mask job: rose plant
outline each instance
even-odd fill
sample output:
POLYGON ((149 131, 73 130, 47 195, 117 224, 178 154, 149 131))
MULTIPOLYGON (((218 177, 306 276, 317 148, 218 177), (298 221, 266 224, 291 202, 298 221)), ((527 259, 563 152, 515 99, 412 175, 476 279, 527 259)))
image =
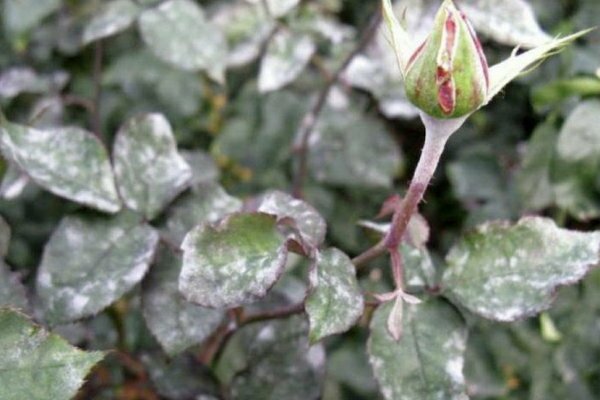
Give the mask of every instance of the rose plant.
POLYGON ((0 69, 0 147, 2 154, 0 241, 0 399, 341 399, 593 398, 598 392, 598 338, 600 239, 600 164, 598 63, 590 67, 597 32, 589 30, 553 38, 539 27, 534 9, 549 26, 586 28, 593 2, 573 1, 574 14, 561 9, 558 22, 542 12, 549 4, 519 0, 407 0, 396 2, 269 0, 254 1, 126 0, 78 2, 54 0, 3 2, 0 69), (542 67, 543 75, 532 72, 544 60, 565 50, 542 67), (411 179, 401 178, 415 164, 411 179), (517 46, 508 57, 506 45, 517 46), (427 203, 418 210, 428 189, 427 203))

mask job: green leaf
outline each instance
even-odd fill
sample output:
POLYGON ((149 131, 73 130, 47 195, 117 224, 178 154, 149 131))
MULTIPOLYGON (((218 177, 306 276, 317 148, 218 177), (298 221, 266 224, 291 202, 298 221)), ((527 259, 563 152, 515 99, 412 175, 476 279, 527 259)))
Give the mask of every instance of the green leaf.
POLYGON ((230 214, 240 211, 242 208, 242 201, 227 194, 222 187, 214 183, 201 185, 192 188, 192 190, 179 198, 168 210, 165 225, 166 234, 170 240, 177 244, 181 243, 186 234, 196 226, 207 223, 215 223, 230 214))
POLYGON ((502 321, 511 321, 538 313, 550 307, 557 287, 574 283, 583 278, 590 268, 600 262, 600 234, 576 232, 558 228, 552 220, 532 217, 523 219, 515 225, 504 223, 492 223, 481 226, 474 232, 466 235, 450 252, 447 257, 448 266, 444 273, 442 285, 448 296, 471 311, 487 318, 502 321))
POLYGON ((11 307, 25 311, 29 310, 29 306, 25 288, 17 275, 11 273, 8 266, 0 259, 0 307, 11 307))
POLYGON ((403 334, 399 343, 390 336, 387 327, 388 316, 394 304, 389 303, 379 306, 372 320, 368 348, 370 362, 382 393, 387 400, 404 400, 443 399, 468 400, 463 373, 464 353, 466 348, 467 330, 462 318, 453 307, 440 300, 430 300, 417 305, 404 304, 403 323, 403 334))
POLYGON ((551 178, 551 166, 556 154, 555 150, 558 132, 554 125, 554 118, 550 118, 537 127, 527 145, 527 149, 522 162, 522 166, 517 176, 517 181, 518 187, 524 202, 528 210, 537 211, 549 206, 554 203, 554 196, 551 178))
POLYGON ((49 333, 33 323, 24 315, 8 309, 0 309, 0 352, 2 356, 0 360, 0 397, 4 400, 20 400, 27 399, 34 400, 67 399, 72 398, 83 383, 85 377, 93 366, 104 358, 104 352, 85 352, 73 347, 60 337, 49 333))
POLYGON ((45 18, 61 7, 61 0, 4 0, 3 5, 3 24, 7 32, 14 35, 27 31, 35 27, 45 18))
POLYGON ((280 29, 271 39, 261 62, 258 84, 259 91, 263 93, 277 90, 294 81, 301 73, 307 65, 316 50, 316 46, 309 36, 296 34, 286 29, 280 29))
POLYGON ((581 103, 574 109, 565 122, 559 134, 556 147, 557 159, 552 168, 552 180, 557 204, 579 220, 586 220, 600 216, 600 186, 597 182, 600 165, 600 134, 597 127, 600 122, 600 101, 592 99, 581 103))
POLYGON ((310 145, 309 161, 310 171, 313 177, 321 183, 351 187, 374 188, 382 187, 386 188, 391 187, 394 178, 399 172, 401 165, 402 157, 399 147, 386 131, 384 126, 377 120, 367 117, 353 109, 344 109, 336 110, 329 108, 324 111, 316 129, 316 133, 310 145))
POLYGON ((139 18, 139 27, 143 40, 157 57, 181 69, 191 71, 205 70, 214 79, 220 82, 224 80, 224 72, 226 60, 227 46, 224 35, 218 28, 208 21, 202 9, 194 2, 190 0, 168 0, 154 8, 144 11, 139 18))
POLYGON ((321 344, 310 347, 307 338, 307 325, 305 319, 298 317, 276 320, 261 324, 252 324, 240 332, 246 356, 247 368, 236 375, 231 384, 231 400, 259 399, 264 400, 315 400, 320 399, 325 359, 325 353, 321 344))
POLYGON ((63 219, 45 247, 37 278, 37 292, 45 312, 45 318, 52 323, 69 322, 96 314, 122 296, 140 282, 146 273, 154 255, 159 238, 157 232, 149 226, 142 223, 138 217, 129 213, 123 213, 111 218, 67 216, 63 219))
POLYGON ((319 253, 315 265, 311 268, 310 278, 311 288, 305 303, 305 307, 310 321, 310 331, 309 336, 310 340, 313 344, 327 336, 344 332, 351 328, 362 315, 364 308, 363 296, 357 281, 355 268, 348 256, 340 250, 333 248, 319 253))
POLYGON ((116 190, 111 166, 105 149, 98 139, 92 134, 79 128, 63 128, 40 130, 20 125, 4 122, 1 126, 0 145, 5 156, 16 163, 37 184, 57 195, 109 213, 114 213, 120 210, 121 204, 116 190))
POLYGON ((264 213, 277 216, 279 220, 288 218, 294 220, 296 226, 299 231, 303 241, 307 242, 311 247, 317 247, 322 244, 325 238, 326 230, 326 222, 316 209, 304 201, 297 199, 286 193, 279 191, 271 191, 262 196, 258 211, 264 213))
POLYGON ((546 82, 534 88, 531 95, 531 99, 534 107, 537 110, 543 109, 544 107, 551 106, 570 97, 577 96, 596 96, 600 95, 600 80, 596 77, 577 77, 573 78, 546 82))
POLYGON ((184 252, 182 269, 179 282, 180 290, 188 300, 204 306, 218 308, 229 308, 252 302, 265 295, 283 272, 287 256, 286 239, 277 229, 276 218, 265 214, 234 214, 216 226, 204 224, 197 227, 187 234, 182 245, 184 252))
POLYGON ((168 354, 172 356, 183 351, 191 346, 201 343, 211 335, 220 324, 224 316, 224 311, 209 309, 187 302, 178 290, 178 280, 181 269, 181 259, 166 248, 162 248, 156 261, 143 283, 142 301, 144 317, 151 331, 168 354))
POLYGON ((168 203, 189 186, 192 175, 191 169, 182 157, 178 154, 176 142, 170 124, 162 114, 144 114, 128 120, 119 131, 115 140, 113 153, 115 168, 115 174, 120 193, 126 205, 130 208, 144 214, 148 219, 152 219, 158 215, 168 203))
POLYGON ((87 23, 83 32, 83 36, 82 41, 84 45, 116 34, 128 28, 135 20, 142 11, 141 7, 131 0, 113 0, 104 3, 99 11, 94 14, 91 20, 87 23))

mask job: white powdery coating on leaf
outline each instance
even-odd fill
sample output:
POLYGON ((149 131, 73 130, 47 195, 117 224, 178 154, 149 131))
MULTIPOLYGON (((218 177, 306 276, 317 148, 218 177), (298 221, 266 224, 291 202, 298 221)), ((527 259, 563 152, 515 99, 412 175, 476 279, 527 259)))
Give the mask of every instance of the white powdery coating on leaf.
POLYGON ((97 352, 86 353, 71 346, 65 341, 56 335, 52 335, 29 321, 26 316, 10 310, 4 309, 0 311, 0 354, 4 355, 0 359, 0 397, 4 400, 39 399, 64 399, 73 397, 80 386, 91 367, 103 358, 103 353, 97 352))
POLYGON ((190 193, 184 195, 168 208, 167 219, 165 225, 165 234, 175 243, 180 244, 187 233, 196 226, 205 223, 215 223, 230 214, 240 211, 242 208, 242 201, 227 194, 223 188, 216 184, 211 183, 209 184, 204 184, 193 187, 190 193))
POLYGON ((9 159, 14 161, 36 183, 55 194, 106 212, 115 213, 121 208, 108 156, 102 144, 90 133, 78 128, 66 128, 39 130, 7 123, 2 126, 0 138, 2 150, 9 159))
POLYGON ((326 232, 326 223, 322 216, 310 205, 302 200, 296 199, 286 193, 278 191, 273 191, 268 193, 264 196, 258 209, 259 212, 275 215, 280 219, 288 217, 294 219, 301 234, 303 239, 307 241, 313 246, 318 246, 324 241, 326 232))
POLYGON ((178 153, 176 144, 171 127, 165 117, 159 114, 145 114, 129 120, 120 130, 115 141, 113 153, 115 166, 115 173, 120 192, 127 206, 137 211, 143 212, 148 218, 152 219, 161 212, 163 208, 188 186, 192 177, 192 172, 190 167, 178 153))
POLYGON ((315 52, 317 48, 309 36, 297 36, 287 30, 279 30, 271 40, 267 48, 267 51, 262 60, 259 75, 259 91, 266 92, 277 90, 290 83, 296 79, 304 69, 315 52))
POLYGON ((182 269, 179 281, 179 289, 189 301, 208 307, 221 308, 237 307, 263 297, 280 276, 283 271, 287 257, 287 250, 284 237, 277 231, 275 218, 265 214, 237 214, 230 217, 215 228, 206 224, 197 227, 187 234, 181 246, 184 252, 182 269))
POLYGON ((393 307, 393 303, 386 303, 378 308, 371 322, 371 333, 368 344, 369 360, 384 397, 389 400, 419 400, 423 399, 458 400, 468 399, 464 377, 462 370, 467 337, 467 332, 464 322, 458 313, 445 302, 438 300, 431 300, 417 305, 405 305, 401 340, 397 342, 390 335, 386 326, 389 314, 393 307))
POLYGON ((227 54, 227 44, 224 36, 221 31, 207 20, 202 9, 194 2, 190 0, 170 0, 160 4, 158 7, 144 11, 139 18, 139 28, 143 39, 154 54, 161 59, 174 65, 184 70, 193 71, 202 70, 214 70, 218 74, 224 70, 227 54))
POLYGON ((96 314, 128 291, 143 278, 153 257, 159 239, 157 231, 146 225, 140 225, 138 221, 127 215, 120 215, 110 220, 70 217, 65 218, 54 233, 45 248, 37 279, 37 292, 42 302, 47 319, 52 323, 68 322, 96 314))
POLYGON ((574 283, 583 278, 590 268, 600 262, 600 233, 583 233, 558 228, 553 221, 543 218, 525 218, 513 226, 505 224, 489 224, 481 227, 452 249, 447 258, 448 266, 443 278, 443 285, 452 297, 470 310, 485 317, 502 321, 511 321, 537 313, 549 307, 557 287, 574 283))
POLYGON ((312 267, 310 275, 311 289, 305 303, 306 311, 309 317, 310 325, 310 336, 312 342, 317 341, 328 335, 344 332, 354 325, 363 312, 364 308, 364 300, 356 279, 354 266, 347 255, 336 249, 329 249, 318 255, 316 265, 312 267))

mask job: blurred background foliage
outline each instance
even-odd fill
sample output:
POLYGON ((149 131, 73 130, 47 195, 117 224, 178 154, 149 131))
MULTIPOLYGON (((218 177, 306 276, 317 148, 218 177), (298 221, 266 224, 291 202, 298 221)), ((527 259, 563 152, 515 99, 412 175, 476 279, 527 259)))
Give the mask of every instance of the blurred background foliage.
MULTIPOLYGON (((197 154, 204 170, 218 177, 228 192, 244 198, 272 188, 291 189, 295 136, 304 115, 341 61, 353 49, 379 2, 374 0, 272 1, 268 13, 262 2, 221 0, 189 2, 202 7, 204 22, 184 18, 160 40, 162 27, 153 25, 151 15, 136 20, 142 11, 162 3, 157 0, 4 0, 1 7, 0 62, 0 106, 10 120, 39 127, 74 125, 100 132, 109 147, 119 126, 132 115, 147 111, 164 113, 173 125, 179 148, 197 154), (192 36, 203 51, 184 46, 186 36, 192 36)), ((600 229, 600 32, 596 31, 512 84, 486 108, 476 113, 452 139, 421 210, 431 227, 430 249, 437 265, 458 236, 482 222, 534 214, 552 217, 560 226, 587 231, 600 229)), ((424 136, 415 112, 403 96, 399 75, 381 38, 376 38, 353 62, 333 88, 310 145, 309 176, 304 196, 325 216, 329 224, 328 243, 356 256, 373 242, 356 221, 373 218, 384 200, 392 193, 403 192, 419 155, 424 136)), ((580 284, 558 291, 556 304, 547 314, 512 324, 493 323, 473 316, 468 319, 471 330, 465 369, 470 393, 475 399, 599 399, 600 393, 600 274, 597 270, 580 284)), ((120 349, 94 370, 81 398, 208 399, 218 395, 218 381, 225 382, 249 360, 243 346, 248 337, 235 337, 214 366, 200 366, 196 347, 169 363, 146 328, 140 309, 140 294, 138 289, 96 317, 58 330, 74 344, 89 349, 120 349)), ((540 25, 509 8, 523 1, 463 0, 457 5, 481 11, 473 20, 481 34, 490 63, 508 56, 514 45, 589 27, 600 22, 600 3, 596 0, 528 0, 540 25)), ((6 261, 31 288, 44 245, 61 218, 79 207, 38 188, 3 161, 0 211, 13 230, 6 261)), ((324 400, 380 399, 365 353, 366 327, 364 323, 347 334, 326 340, 327 363, 322 373, 324 400)), ((365 289, 392 287, 384 261, 359 272, 365 289)), ((405 0, 421 13, 407 22, 420 30, 439 1, 405 0)), ((281 296, 290 296, 291 289, 282 284, 281 296)), ((283 348, 274 355, 294 357, 283 348)))

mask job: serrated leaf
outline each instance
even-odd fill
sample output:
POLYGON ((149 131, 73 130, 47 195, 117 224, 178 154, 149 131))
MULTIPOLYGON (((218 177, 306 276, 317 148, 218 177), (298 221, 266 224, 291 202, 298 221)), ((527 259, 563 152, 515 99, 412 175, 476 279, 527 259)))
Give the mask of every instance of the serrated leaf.
POLYGON ((266 323, 250 325, 239 333, 242 337, 242 342, 246 356, 247 368, 236 375, 231 384, 231 396, 233 400, 257 399, 266 400, 315 400, 320 399, 325 359, 325 349, 320 345, 309 347, 307 336, 307 325, 305 319, 300 317, 292 317, 287 319, 274 320, 266 323))
POLYGON ((181 258, 164 247, 143 283, 142 301, 144 317, 151 331, 168 354, 172 356, 183 351, 191 346, 201 343, 211 335, 220 324, 224 316, 224 311, 220 310, 209 309, 187 302, 178 290, 178 281, 181 268, 181 258))
POLYGON ((32 323, 28 318, 21 314, 8 309, 0 309, 0 370, 0 398, 7 400, 37 399, 42 400, 67 399, 72 398, 83 383, 85 377, 93 366, 104 358, 103 352, 85 352, 73 347, 60 337, 49 333, 40 327, 32 323))
POLYGON ((394 304, 389 303, 379 306, 371 322, 371 331, 368 344, 369 359, 382 393, 387 400, 451 399, 460 400, 468 400, 463 373, 464 353, 466 348, 467 330, 461 316, 451 306, 440 300, 430 300, 417 305, 404 304, 403 321, 403 337, 398 343, 393 339, 387 329, 387 321, 394 304))
POLYGON ((223 81, 227 50, 225 38, 221 31, 207 19, 202 9, 194 2, 190 0, 168 0, 154 8, 144 11, 139 18, 139 27, 143 40, 157 57, 183 70, 191 71, 206 70, 210 76, 218 81, 223 81))
POLYGON ((286 193, 279 191, 270 191, 261 198, 258 211, 268 214, 275 215, 280 219, 290 218, 294 220, 297 227, 303 240, 307 242, 313 247, 317 247, 324 242, 326 231, 326 222, 316 209, 309 204, 302 200, 297 199, 286 193))
POLYGON ((287 30, 279 30, 271 39, 267 48, 266 53, 261 62, 258 84, 259 91, 263 93, 277 90, 294 81, 304 69, 317 49, 315 45, 309 36, 296 34, 287 30))
POLYGON ((310 274, 311 289, 305 303, 305 308, 309 318, 310 326, 309 338, 313 344, 327 336, 345 332, 355 324, 362 314, 364 309, 363 295, 357 282, 355 268, 348 256, 340 250, 333 248, 319 253, 310 274))
POLYGON ((142 8, 132 0, 113 0, 103 3, 101 9, 94 14, 92 18, 85 26, 82 36, 82 41, 84 45, 100 39, 108 37, 127 29, 135 20, 141 12, 142 8))
POLYGON ((216 226, 205 224, 198 226, 187 234, 183 242, 183 265, 179 282, 179 289, 188 300, 204 306, 218 308, 229 308, 252 302, 265 295, 278 279, 284 269, 287 256, 286 239, 278 230, 275 217, 263 214, 234 214, 216 226))
POLYGON ((168 203, 189 186, 192 176, 191 168, 179 154, 170 124, 162 114, 144 114, 128 120, 119 131, 115 140, 113 153, 115 174, 120 193, 126 205, 133 210, 143 213, 148 219, 152 219, 158 215, 168 203))
POLYGON ((16 274, 11 273, 8 266, 0 259, 0 307, 9 307, 26 311, 29 309, 29 305, 25 289, 23 285, 16 274))
POLYGON ((3 121, 1 127, 0 145, 5 156, 16 163, 37 184, 57 195, 109 213, 114 213, 120 210, 121 204, 116 190, 111 166, 105 148, 93 134, 76 127, 40 130, 3 121))
POLYGON ((227 194, 223 188, 217 184, 213 183, 197 186, 177 200, 168 210, 165 225, 166 234, 173 242, 177 244, 181 243, 187 233, 192 230, 195 226, 207 223, 215 223, 230 214, 240 211, 242 208, 242 201, 227 194))
POLYGON ((384 126, 378 121, 367 117, 352 109, 335 110, 331 109, 325 109, 317 126, 310 145, 309 164, 311 174, 318 182, 351 187, 373 188, 380 187, 390 187, 394 178, 399 172, 402 160, 402 156, 399 147, 385 130, 384 126))
POLYGON ((448 296, 471 311, 487 318, 502 321, 511 321, 538 313, 550 307, 556 289, 560 286, 574 283, 583 278, 590 268, 600 262, 600 233, 586 233, 566 230, 557 227, 553 221, 549 219, 532 217, 523 219, 515 225, 504 223, 492 223, 481 226, 474 232, 468 234, 451 250, 446 259, 448 266, 443 275, 442 285, 448 296))
POLYGON ((141 222, 139 217, 129 213, 123 213, 111 218, 67 216, 63 219, 45 247, 37 278, 37 292, 47 320, 53 324, 68 322, 96 314, 118 299, 140 282, 146 273, 154 255, 159 238, 157 232, 149 226, 141 222))
POLYGON ((530 48, 544 44, 553 38, 542 30, 537 21, 533 10, 529 4, 523 0, 504 0, 500 2, 493 0, 468 0, 460 3, 461 8, 465 13, 474 26, 477 31, 486 36, 492 38, 496 41, 507 45, 522 46, 526 48, 530 48))
POLYGON ((61 5, 61 0, 21 0, 17 1, 11 0, 4 0, 3 5, 3 24, 8 33, 15 35, 29 30, 37 26, 39 22, 57 10, 61 5))

